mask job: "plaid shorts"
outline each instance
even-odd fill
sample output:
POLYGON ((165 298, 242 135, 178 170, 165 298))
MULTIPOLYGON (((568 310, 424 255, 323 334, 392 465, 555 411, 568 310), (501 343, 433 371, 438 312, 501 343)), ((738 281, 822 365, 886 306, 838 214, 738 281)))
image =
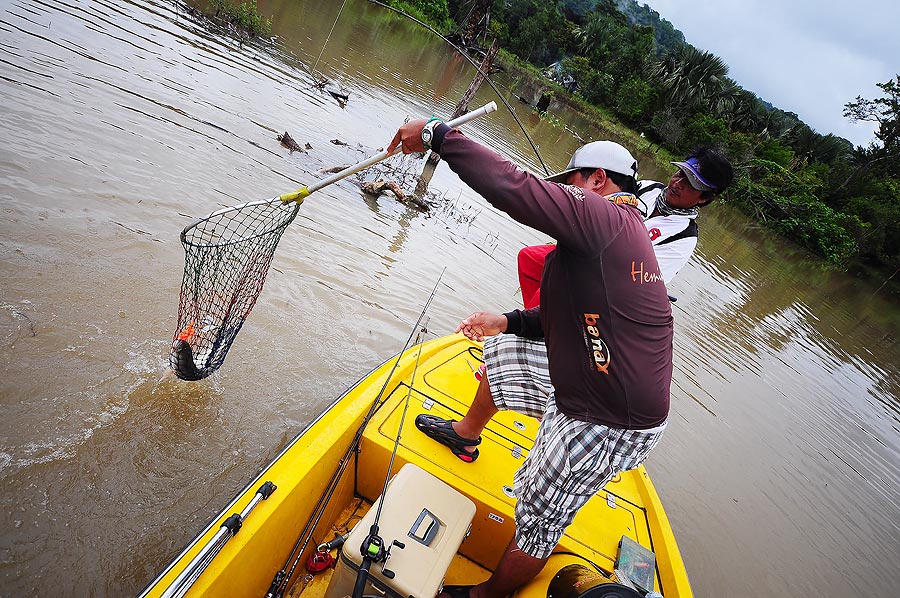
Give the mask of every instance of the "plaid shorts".
POLYGON ((504 334, 485 339, 484 355, 491 393, 498 408, 513 410, 541 419, 534 446, 523 464, 514 476, 514 487, 517 498, 515 513, 516 525, 516 543, 522 551, 536 558, 549 556, 580 508, 618 473, 638 467, 661 438, 666 424, 647 430, 631 430, 614 428, 571 418, 557 409, 548 367, 546 349, 543 340, 532 340, 504 334))

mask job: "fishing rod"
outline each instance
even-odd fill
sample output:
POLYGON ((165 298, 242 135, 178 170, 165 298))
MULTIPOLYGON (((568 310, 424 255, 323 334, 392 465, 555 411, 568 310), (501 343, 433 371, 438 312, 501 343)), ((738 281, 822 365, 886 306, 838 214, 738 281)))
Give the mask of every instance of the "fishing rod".
POLYGON ((392 6, 383 3, 378 0, 369 0, 369 1, 398 13, 424 27, 439 37, 467 60, 484 79, 496 94, 513 117, 525 136, 532 148, 546 175, 552 174, 544 162, 534 142, 510 104, 502 95, 494 83, 475 61, 442 34, 426 23, 392 6))
POLYGON ((383 398, 403 355, 409 347, 414 338, 419 338, 427 312, 436 294, 446 268, 443 268, 408 337, 385 379, 384 383, 369 408, 353 439, 339 462, 326 487, 298 538, 284 565, 275 575, 265 598, 282 598, 287 585, 296 570, 302 556, 310 542, 312 535, 325 511, 328 503, 336 490, 340 480, 351 458, 357 451, 367 426, 381 404, 383 398))
MULTIPOLYGON (((327 46, 346 3, 346 0, 343 1, 333 23, 320 52, 313 66, 312 72, 310 73, 314 80, 318 83, 315 74, 319 62, 327 46)), ((326 83, 327 79, 323 78, 326 83)))
POLYGON ((382 493, 378 505, 375 516, 369 531, 360 548, 362 559, 351 598, 363 598, 371 564, 382 562, 382 573, 389 578, 394 578, 394 573, 386 568, 393 546, 403 550, 406 545, 395 538, 386 549, 384 540, 379 536, 379 524, 395 459, 401 438, 402 430, 408 410, 411 395, 421 355, 423 338, 427 331, 427 323, 427 317, 418 332, 417 339, 418 349, 401 416, 398 430, 387 469, 382 493))

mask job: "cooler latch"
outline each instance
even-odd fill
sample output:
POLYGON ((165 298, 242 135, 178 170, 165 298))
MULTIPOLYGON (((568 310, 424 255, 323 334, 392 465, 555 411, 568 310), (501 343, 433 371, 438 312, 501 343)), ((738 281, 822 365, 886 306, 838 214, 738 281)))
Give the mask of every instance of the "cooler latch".
POLYGON ((429 546, 434 539, 441 525, 440 520, 432 513, 427 509, 423 508, 420 514, 408 532, 409 537, 423 545, 429 546))

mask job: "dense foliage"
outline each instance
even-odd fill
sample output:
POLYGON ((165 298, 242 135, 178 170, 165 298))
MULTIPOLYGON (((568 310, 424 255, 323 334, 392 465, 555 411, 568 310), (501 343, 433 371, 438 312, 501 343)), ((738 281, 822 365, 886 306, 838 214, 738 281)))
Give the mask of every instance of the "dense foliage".
MULTIPOLYGON (((839 266, 868 272, 883 277, 900 272, 900 78, 879 85, 885 97, 870 99, 860 97, 846 105, 845 116, 855 121, 872 121, 879 126, 875 141, 864 149, 834 135, 817 133, 794 114, 774 107, 728 77, 728 66, 720 57, 687 44, 682 34, 652 9, 633 0, 449 0, 448 8, 459 24, 476 4, 490 4, 491 22, 486 34, 498 38, 503 49, 547 72, 552 79, 587 102, 603 108, 676 155, 682 155, 699 143, 718 143, 727 149, 739 173, 735 185, 724 197, 773 228, 839 266)), ((405 0, 410 4, 435 4, 445 0, 405 0)))
POLYGON ((253 36, 269 34, 271 27, 271 20, 262 18, 258 11, 256 0, 243 1, 239 2, 231 0, 208 0, 213 16, 253 36))
POLYGON ((447 31, 455 25, 449 14, 447 0, 383 0, 384 3, 413 17, 441 31, 447 31))

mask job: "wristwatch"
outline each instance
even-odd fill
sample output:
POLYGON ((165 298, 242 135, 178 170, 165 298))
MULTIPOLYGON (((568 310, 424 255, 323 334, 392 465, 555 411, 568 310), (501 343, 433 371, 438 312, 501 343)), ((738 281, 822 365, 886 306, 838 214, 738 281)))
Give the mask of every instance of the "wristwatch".
POLYGON ((433 117, 427 121, 422 130, 421 137, 423 144, 426 150, 430 150, 434 134, 434 129, 437 125, 442 123, 442 121, 435 117, 433 117))

